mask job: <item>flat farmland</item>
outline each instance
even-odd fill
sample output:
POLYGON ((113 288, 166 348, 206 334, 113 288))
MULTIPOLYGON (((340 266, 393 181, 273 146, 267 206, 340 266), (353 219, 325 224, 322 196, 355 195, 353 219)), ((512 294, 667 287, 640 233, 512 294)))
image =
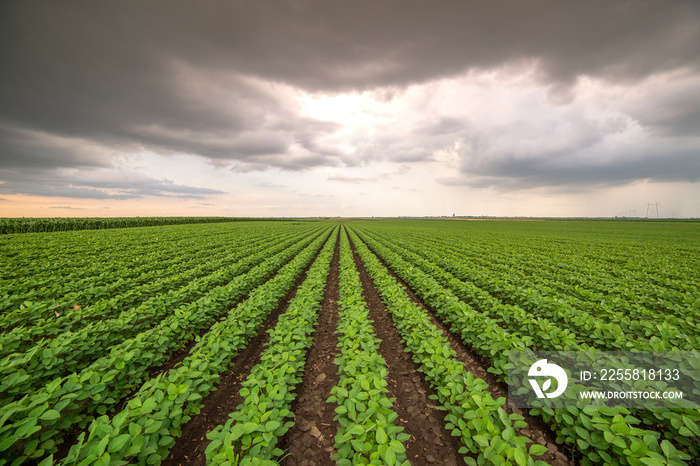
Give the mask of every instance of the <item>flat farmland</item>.
POLYGON ((506 405, 508 351, 700 351, 700 222, 685 221, 540 220, 349 220, 249 221, 9 234, 0 237, 0 464, 272 464, 295 465, 354 464, 669 465, 696 464, 700 454, 700 410, 607 407, 518 409, 506 405))

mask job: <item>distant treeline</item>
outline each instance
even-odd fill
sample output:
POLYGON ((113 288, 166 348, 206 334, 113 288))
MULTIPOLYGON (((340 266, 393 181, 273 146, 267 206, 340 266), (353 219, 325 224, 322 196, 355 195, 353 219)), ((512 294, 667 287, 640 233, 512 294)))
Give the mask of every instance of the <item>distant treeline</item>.
POLYGON ((46 232, 101 229, 136 227, 202 223, 215 223, 260 220, 251 218, 217 217, 129 217, 107 218, 96 217, 95 218, 0 218, 0 234, 39 232, 46 232))

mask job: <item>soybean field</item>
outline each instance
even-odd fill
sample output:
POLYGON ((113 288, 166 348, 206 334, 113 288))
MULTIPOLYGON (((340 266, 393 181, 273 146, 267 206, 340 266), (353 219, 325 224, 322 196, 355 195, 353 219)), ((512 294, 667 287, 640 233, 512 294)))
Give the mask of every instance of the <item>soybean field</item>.
POLYGON ((5 231, 28 231, 0 236, 0 465, 243 464, 321 465, 329 464, 502 465, 697 465, 700 454, 700 410, 623 407, 518 409, 507 406, 508 351, 700 351, 700 223, 691 221, 499 220, 331 220, 190 222, 130 219, 111 228, 101 223, 63 222, 36 227, 4 225, 5 231))

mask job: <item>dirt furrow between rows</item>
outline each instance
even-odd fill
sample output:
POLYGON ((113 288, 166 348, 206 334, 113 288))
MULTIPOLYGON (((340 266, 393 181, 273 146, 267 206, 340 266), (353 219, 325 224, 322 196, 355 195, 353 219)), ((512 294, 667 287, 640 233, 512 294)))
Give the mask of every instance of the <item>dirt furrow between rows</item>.
MULTIPOLYGON (((497 380, 496 376, 488 371, 490 364, 489 360, 481 356, 470 346, 465 344, 458 336, 451 332, 447 325, 439 319, 433 309, 426 305, 391 269, 377 254, 377 257, 389 272, 406 291, 411 301, 426 311, 432 322, 447 338, 451 347, 457 354, 456 359, 464 364, 465 369, 488 383, 488 390, 494 399, 502 397, 507 397, 508 389, 506 385, 497 380)), ((514 413, 522 415, 529 426, 519 429, 515 429, 518 434, 526 436, 538 444, 545 445, 548 450, 546 454, 537 458, 555 466, 565 466, 577 464, 577 461, 570 459, 574 455, 564 447, 556 443, 556 436, 551 429, 541 418, 529 415, 527 410, 511 408, 504 404, 503 409, 509 414, 514 413)))
POLYGON ((268 330, 276 325, 279 316, 287 310, 290 301, 295 295, 297 290, 306 278, 307 271, 316 260, 316 256, 296 280, 294 285, 277 307, 266 319, 260 328, 257 334, 249 343, 234 359, 226 372, 221 375, 219 384, 215 390, 201 400, 203 406, 198 414, 182 426, 182 435, 177 439, 168 456, 161 464, 165 466, 200 465, 206 465, 205 451, 210 441, 205 436, 218 425, 225 424, 229 417, 243 401, 239 393, 242 382, 246 380, 254 366, 259 363, 266 344, 269 338, 268 330))
POLYGON ((389 396, 396 398, 393 408, 399 416, 399 421, 411 438, 406 445, 407 459, 413 464, 464 465, 463 455, 458 452, 462 445, 457 437, 453 437, 445 427, 444 413, 435 409, 435 405, 429 397, 434 391, 418 370, 418 366, 411 358, 409 353, 404 351, 405 347, 377 290, 358 255, 351 240, 351 248, 363 287, 363 295, 367 304, 377 337, 381 340, 379 351, 387 362, 389 396))
POLYGON ((302 382, 296 388, 297 397, 292 406, 292 411, 295 415, 295 424, 282 439, 280 447, 289 454, 280 464, 287 466, 333 465, 332 457, 335 453, 334 444, 334 437, 339 427, 338 422, 333 419, 335 415, 334 406, 326 401, 330 396, 332 387, 339 383, 338 368, 334 362, 338 349, 338 339, 335 333, 339 316, 338 308, 339 290, 339 253, 340 239, 338 238, 332 260, 312 345, 308 353, 302 382))

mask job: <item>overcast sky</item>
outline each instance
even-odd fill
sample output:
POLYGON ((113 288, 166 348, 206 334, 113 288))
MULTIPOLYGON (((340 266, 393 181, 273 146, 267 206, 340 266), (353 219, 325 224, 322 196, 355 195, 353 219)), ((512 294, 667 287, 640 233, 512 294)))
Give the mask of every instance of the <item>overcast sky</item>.
POLYGON ((224 215, 229 216, 379 216, 422 215, 573 216, 656 215, 656 202, 661 216, 700 216, 700 2, 696 1, 372 1, 47 1, 0 1, 0 216, 224 215))

